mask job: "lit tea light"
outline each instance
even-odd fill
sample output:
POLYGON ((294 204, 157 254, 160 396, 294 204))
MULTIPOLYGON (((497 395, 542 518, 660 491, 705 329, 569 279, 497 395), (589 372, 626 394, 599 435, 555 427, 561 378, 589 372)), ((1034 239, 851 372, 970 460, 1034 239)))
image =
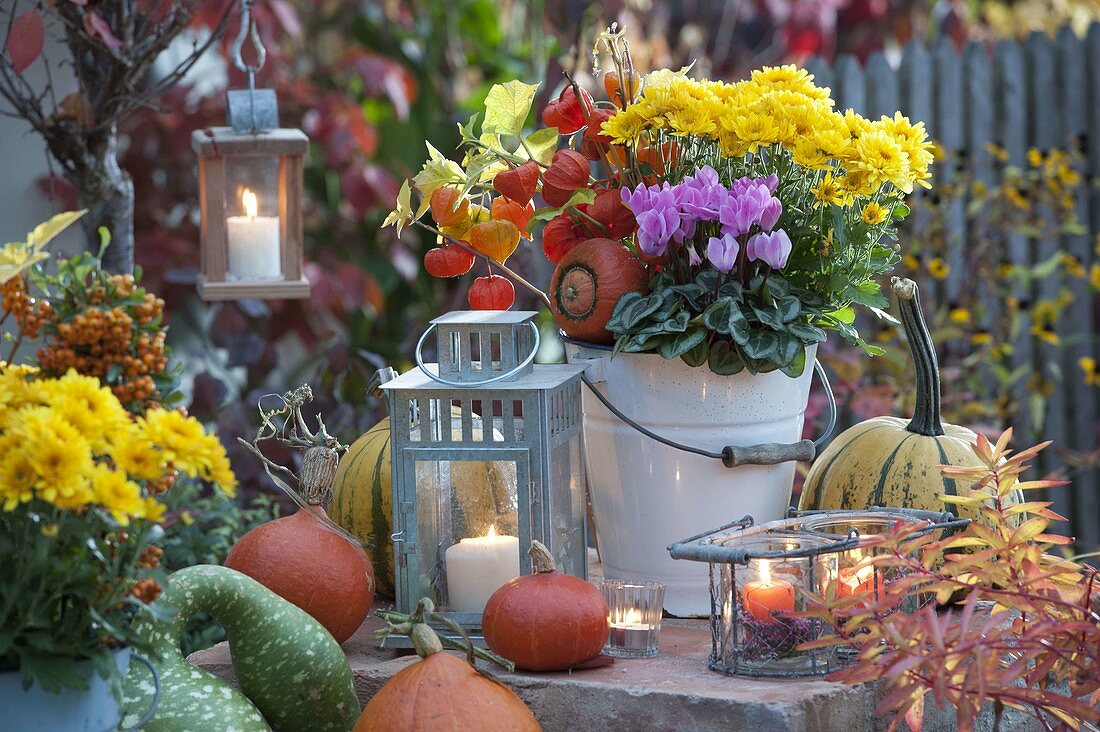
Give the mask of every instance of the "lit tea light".
POLYGON ((493 524, 484 537, 463 538, 445 551, 445 560, 449 606, 451 611, 465 613, 481 613, 492 594, 510 580, 520 576, 519 543, 518 537, 498 534, 493 524))
POLYGON ((282 273, 280 254, 280 222, 278 217, 258 216, 259 200, 252 190, 245 188, 240 197, 245 215, 227 217, 228 275, 238 279, 247 280, 279 278, 282 273))
POLYGON ((615 647, 628 650, 644 651, 648 648, 651 629, 649 623, 643 623, 642 613, 637 609, 629 608, 622 613, 620 620, 610 622, 609 644, 615 647))
POLYGON ((874 566, 862 559, 861 562, 854 566, 840 568, 838 572, 836 590, 836 598, 848 597, 864 593, 872 593, 876 587, 881 595, 882 587, 882 577, 875 572, 874 566))
POLYGON ((773 613, 793 612, 794 608, 794 588, 791 583, 778 579, 772 579, 770 562, 762 559, 759 564, 759 572, 760 580, 746 583, 743 592, 743 598, 746 611, 756 622, 773 622, 773 613))

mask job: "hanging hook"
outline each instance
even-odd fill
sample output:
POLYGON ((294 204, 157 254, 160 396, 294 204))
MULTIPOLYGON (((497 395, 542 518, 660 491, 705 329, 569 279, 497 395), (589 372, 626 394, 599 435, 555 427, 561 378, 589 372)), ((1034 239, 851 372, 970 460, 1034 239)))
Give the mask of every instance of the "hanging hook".
POLYGON ((241 23, 239 32, 232 48, 234 64, 239 70, 248 74, 250 90, 254 87, 254 74, 264 66, 266 59, 266 50, 261 41, 258 29, 252 18, 252 7, 255 0, 241 0, 241 23), (256 65, 248 64, 243 59, 242 52, 246 40, 250 40, 256 55, 256 65))

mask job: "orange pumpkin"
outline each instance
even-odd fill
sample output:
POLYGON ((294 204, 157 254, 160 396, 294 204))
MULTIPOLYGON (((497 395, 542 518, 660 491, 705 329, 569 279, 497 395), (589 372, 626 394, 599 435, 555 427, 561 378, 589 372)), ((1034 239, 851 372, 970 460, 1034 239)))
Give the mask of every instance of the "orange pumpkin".
POLYGON ((538 541, 533 541, 530 550, 535 573, 513 579, 495 591, 485 606, 482 625, 485 640, 492 651, 514 662, 518 668, 534 671, 563 671, 596 657, 601 653, 608 636, 608 607, 600 591, 583 579, 557 572, 553 558, 548 549, 538 541))
POLYGON ((551 281, 550 300, 551 309, 560 328, 569 336, 578 340, 600 344, 614 343, 614 336, 605 328, 620 297, 628 292, 647 291, 650 275, 641 261, 617 241, 600 238, 588 240, 570 249, 558 263, 551 281))
POLYGON ((421 659, 398 673, 378 691, 364 709, 354 728, 354 732, 467 732, 472 729, 481 732, 538 732, 542 728, 531 712, 515 693, 502 684, 483 676, 469 663, 443 651, 439 639, 427 625, 415 622, 409 634, 421 659))
POLYGON ((341 644, 358 629, 368 613, 374 596, 375 582, 373 567, 363 548, 351 541, 323 522, 325 511, 321 503, 331 487, 339 458, 334 449, 315 447, 307 451, 303 464, 301 481, 304 498, 309 505, 293 514, 263 524, 251 530, 233 546, 225 561, 226 566, 249 576, 311 615, 341 644))

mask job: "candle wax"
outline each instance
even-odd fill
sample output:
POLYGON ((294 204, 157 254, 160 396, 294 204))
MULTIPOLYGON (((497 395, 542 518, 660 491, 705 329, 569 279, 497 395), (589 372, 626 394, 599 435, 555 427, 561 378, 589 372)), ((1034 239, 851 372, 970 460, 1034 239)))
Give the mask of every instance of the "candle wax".
POLYGON ((794 587, 788 582, 781 580, 772 580, 767 582, 757 581, 747 583, 744 587, 743 598, 746 611, 753 619, 759 622, 773 622, 772 612, 790 612, 794 610, 794 587))
POLYGON ((520 575, 519 540, 516 536, 498 535, 493 531, 485 537, 465 538, 445 551, 445 557, 449 609, 454 612, 481 613, 492 594, 505 583, 520 575))
POLYGON ((634 623, 611 623, 610 628, 608 644, 613 647, 631 650, 645 650, 649 648, 650 626, 646 624, 634 623))
POLYGON ((227 218, 228 274, 235 278, 245 280, 279 278, 282 272, 280 252, 280 223, 278 217, 264 216, 232 216, 227 218))

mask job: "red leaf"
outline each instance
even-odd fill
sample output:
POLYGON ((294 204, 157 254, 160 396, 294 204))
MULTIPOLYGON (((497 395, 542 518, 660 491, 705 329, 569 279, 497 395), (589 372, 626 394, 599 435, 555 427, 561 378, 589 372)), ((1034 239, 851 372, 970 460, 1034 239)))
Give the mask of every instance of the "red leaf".
POLYGON ((925 707, 925 697, 921 696, 919 700, 913 703, 906 711, 904 717, 907 724, 912 732, 920 732, 923 726, 923 722, 925 707))
POLYGON ((14 20, 9 28, 8 49, 12 64, 16 73, 20 74, 35 61, 42 51, 44 43, 44 27, 42 19, 37 11, 27 11, 14 20))
POLYGON ((119 49, 124 43, 114 35, 108 23, 93 10, 84 12, 83 18, 85 29, 90 36, 94 38, 98 37, 104 45, 112 49, 119 49))
POLYGON ((295 38, 299 37, 302 31, 302 27, 296 10, 285 0, 270 0, 269 5, 273 14, 288 35, 295 38))

